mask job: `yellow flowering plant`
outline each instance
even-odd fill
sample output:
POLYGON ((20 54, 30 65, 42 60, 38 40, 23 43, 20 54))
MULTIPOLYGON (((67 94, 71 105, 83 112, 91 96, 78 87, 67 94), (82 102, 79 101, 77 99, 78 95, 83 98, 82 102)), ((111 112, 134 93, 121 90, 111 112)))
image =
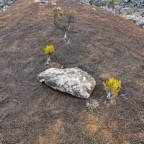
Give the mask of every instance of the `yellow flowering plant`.
POLYGON ((49 45, 48 47, 48 45, 44 48, 44 52, 47 56, 48 54, 47 63, 45 64, 49 64, 50 60, 51 62, 50 55, 52 55, 55 51, 54 46, 53 45, 49 45))
POLYGON ((107 99, 112 99, 110 98, 114 97, 118 96, 118 94, 121 88, 122 88, 121 81, 119 81, 114 78, 111 78, 105 82, 104 83, 103 81, 104 89, 107 93, 107 99))
POLYGON ((109 8, 110 6, 113 10, 116 4, 117 5, 120 3, 115 0, 107 0, 108 6, 109 8))

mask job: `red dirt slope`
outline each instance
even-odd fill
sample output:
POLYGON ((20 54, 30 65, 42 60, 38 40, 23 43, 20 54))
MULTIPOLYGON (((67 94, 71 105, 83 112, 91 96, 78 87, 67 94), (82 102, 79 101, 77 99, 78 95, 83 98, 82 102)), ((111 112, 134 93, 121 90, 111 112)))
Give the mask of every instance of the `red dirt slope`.
POLYGON ((93 9, 93 7, 80 4, 77 0, 57 0, 57 4, 63 9, 70 7, 75 11, 75 19, 68 34, 71 43, 64 43, 62 32, 56 29, 52 22, 52 5, 47 6, 33 3, 34 0, 18 0, 14 5, 5 12, 0 14, 0 144, 143 144, 144 140, 144 30, 120 17, 104 10, 97 8, 93 9), (40 72, 46 69, 46 57, 42 49, 48 44, 54 44, 56 51, 52 58, 52 66, 61 67, 78 67, 86 71, 94 77, 97 82, 97 86, 90 98, 86 100, 75 98, 69 95, 54 90, 38 82, 35 76, 40 72), (106 96, 102 86, 102 81, 112 76, 122 80, 122 90, 115 104, 105 104, 106 96), (97 109, 91 110, 86 107, 86 102, 93 99, 99 102, 97 109))

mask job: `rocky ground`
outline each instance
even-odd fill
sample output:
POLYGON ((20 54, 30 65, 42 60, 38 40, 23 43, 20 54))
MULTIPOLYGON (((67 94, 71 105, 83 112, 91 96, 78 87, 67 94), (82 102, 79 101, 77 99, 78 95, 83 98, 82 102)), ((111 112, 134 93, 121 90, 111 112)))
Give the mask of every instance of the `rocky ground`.
POLYGON ((144 140, 144 50, 144 30, 131 22, 110 12, 100 8, 82 4, 78 1, 66 0, 57 0, 57 4, 63 9, 71 7, 75 14, 75 18, 68 33, 69 42, 65 43, 62 32, 55 28, 52 21, 52 5, 43 5, 38 3, 34 3, 34 0, 18 0, 16 3, 4 12, 0 13, 0 144, 143 144, 144 140), (97 81, 96 88, 89 99, 82 99, 76 98, 68 94, 56 91, 41 83, 37 80, 36 75, 50 67, 69 68, 74 67, 78 67, 87 72, 97 81), (106 99, 106 94, 101 83, 110 77, 114 77, 122 81, 122 89, 119 95, 115 100, 115 103, 105 103, 106 99), (51 44, 55 45, 55 53, 51 56, 52 63, 48 66, 45 65, 47 58, 44 54, 44 47, 51 44))
POLYGON ((0 0, 0 12, 3 12, 4 11, 12 5, 16 0, 0 0))
POLYGON ((143 28, 144 28, 144 0, 114 0, 119 3, 118 4, 112 5, 111 6, 108 2, 108 0, 79 0, 82 2, 86 4, 89 4, 97 6, 104 8, 108 10, 109 9, 116 13, 117 13, 129 20, 130 20, 135 23, 139 25, 143 28))

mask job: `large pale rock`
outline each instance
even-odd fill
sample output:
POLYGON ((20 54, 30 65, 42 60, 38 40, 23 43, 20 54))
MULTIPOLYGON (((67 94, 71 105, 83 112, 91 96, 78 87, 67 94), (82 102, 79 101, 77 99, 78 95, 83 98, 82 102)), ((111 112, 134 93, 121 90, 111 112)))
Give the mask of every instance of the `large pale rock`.
POLYGON ((62 69, 54 68, 50 68, 46 70, 45 71, 40 73, 37 77, 40 82, 45 82, 45 84, 53 88, 54 89, 71 94, 71 95, 82 98, 89 98, 96 85, 96 81, 86 72, 78 68, 70 68, 62 69))

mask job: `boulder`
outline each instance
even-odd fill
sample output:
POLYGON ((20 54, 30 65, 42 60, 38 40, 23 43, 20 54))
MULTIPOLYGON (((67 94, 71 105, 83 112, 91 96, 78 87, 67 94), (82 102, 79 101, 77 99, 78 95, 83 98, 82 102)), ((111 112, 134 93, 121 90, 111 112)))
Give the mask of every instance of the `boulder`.
POLYGON ((62 92, 65 92, 77 97, 82 98, 89 98, 96 85, 96 82, 93 77, 92 77, 86 72, 76 67, 77 68, 70 68, 62 69, 54 68, 50 68, 40 73, 37 77, 40 82, 44 82, 47 85, 54 89, 58 90, 62 92))

